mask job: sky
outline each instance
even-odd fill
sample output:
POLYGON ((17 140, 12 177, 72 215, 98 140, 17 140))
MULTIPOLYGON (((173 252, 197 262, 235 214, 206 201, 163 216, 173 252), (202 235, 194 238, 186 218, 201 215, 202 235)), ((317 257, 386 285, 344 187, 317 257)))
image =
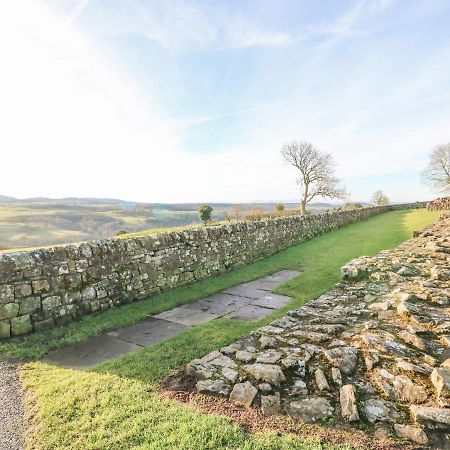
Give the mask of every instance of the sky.
POLYGON ((0 147, 1 157, 0 194, 21 197, 107 197, 146 202, 217 202, 294 201, 300 197, 296 170, 283 162, 279 149, 286 140, 306 140, 333 156, 337 164, 337 174, 350 192, 348 200, 368 201, 374 191, 381 189, 393 202, 423 200, 437 196, 422 185, 420 175, 434 146, 450 142, 450 2, 446 0, 202 0, 13 0, 0 3, 0 147))

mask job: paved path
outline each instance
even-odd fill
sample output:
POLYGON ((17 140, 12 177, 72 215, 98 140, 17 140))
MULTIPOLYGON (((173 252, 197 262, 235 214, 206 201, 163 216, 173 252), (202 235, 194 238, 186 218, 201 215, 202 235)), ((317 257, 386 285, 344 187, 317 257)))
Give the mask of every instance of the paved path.
POLYGON ((82 343, 66 347, 49 352, 44 361, 75 369, 87 369, 100 363, 157 343, 169 337, 175 336, 187 328, 213 320, 220 317, 250 321, 257 320, 270 314, 288 303, 291 299, 290 297, 274 294, 271 291, 280 285, 298 276, 300 272, 289 270, 283 270, 272 275, 250 282, 239 285, 204 299, 180 306, 153 316, 133 325, 115 330, 93 337, 82 343))
POLYGON ((0 360, 0 450, 19 450, 23 449, 23 443, 21 435, 24 427, 23 410, 21 394, 20 382, 14 365, 0 360))

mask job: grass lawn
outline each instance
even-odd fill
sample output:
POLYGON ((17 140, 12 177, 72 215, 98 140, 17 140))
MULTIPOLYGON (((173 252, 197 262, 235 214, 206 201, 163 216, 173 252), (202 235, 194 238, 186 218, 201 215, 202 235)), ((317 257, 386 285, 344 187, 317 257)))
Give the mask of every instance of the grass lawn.
POLYGON ((202 414, 187 406, 162 398, 158 392, 158 383, 174 369, 191 360, 247 334, 251 330, 296 307, 330 289, 339 279, 339 268, 350 259, 363 255, 372 255, 381 250, 393 247, 410 237, 413 230, 419 229, 436 219, 440 213, 413 210, 390 212, 341 229, 296 246, 253 264, 215 278, 198 282, 191 286, 166 292, 149 300, 110 311, 98 317, 90 317, 69 327, 68 331, 59 329, 2 344, 0 350, 10 355, 34 357, 41 355, 50 348, 82 340, 107 328, 134 322, 148 314, 199 298, 241 282, 257 278, 284 268, 302 268, 303 274, 279 288, 277 292, 294 297, 291 304, 263 320, 251 323, 222 319, 192 328, 159 344, 102 364, 87 372, 78 372, 37 362, 27 363, 22 372, 22 382, 28 390, 27 404, 35 425, 30 434, 30 448, 55 449, 240 449, 317 449, 334 448, 315 441, 303 442, 292 436, 279 436, 270 432, 252 434, 220 417, 202 414))

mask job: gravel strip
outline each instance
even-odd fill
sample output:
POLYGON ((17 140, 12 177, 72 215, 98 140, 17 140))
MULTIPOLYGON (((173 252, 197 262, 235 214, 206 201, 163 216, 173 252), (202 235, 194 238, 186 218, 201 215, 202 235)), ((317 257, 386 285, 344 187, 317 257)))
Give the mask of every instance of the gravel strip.
POLYGON ((0 360, 0 450, 23 450, 22 434, 23 426, 23 407, 21 399, 21 389, 16 367, 12 364, 0 360))

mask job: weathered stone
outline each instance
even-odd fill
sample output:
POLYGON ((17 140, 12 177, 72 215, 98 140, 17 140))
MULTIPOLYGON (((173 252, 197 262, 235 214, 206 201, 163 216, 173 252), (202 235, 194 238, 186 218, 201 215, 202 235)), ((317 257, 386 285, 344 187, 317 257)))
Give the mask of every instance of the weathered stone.
POLYGON ((232 369, 227 367, 224 367, 221 372, 223 377, 232 383, 234 383, 238 380, 239 376, 239 373, 232 369))
POLYGON ((421 350, 425 350, 426 347, 423 339, 415 334, 409 333, 408 331, 404 330, 397 335, 401 338, 401 339, 407 343, 412 345, 417 348, 421 350))
POLYGON ((225 354, 229 356, 234 354, 241 348, 241 344, 239 343, 234 343, 221 349, 221 353, 225 354))
POLYGON ((11 335, 11 326, 9 322, 4 321, 0 321, 0 339, 5 338, 9 338, 11 335))
POLYGON ((424 375, 428 375, 430 374, 430 370, 426 367, 417 365, 405 360, 397 360, 396 365, 398 368, 404 371, 423 374, 424 375))
POLYGON ((34 293, 38 293, 47 292, 49 289, 50 291, 50 286, 49 282, 45 279, 41 280, 38 280, 32 281, 32 288, 34 293))
POLYGON ((425 432, 421 428, 413 427, 408 425, 400 424, 394 424, 394 430, 396 434, 400 438, 407 439, 421 445, 428 445, 428 438, 425 432))
POLYGON ((12 285, 0 285, 0 304, 9 303, 15 302, 14 301, 14 286, 12 285))
POLYGON ((236 368, 237 364, 229 357, 221 354, 219 352, 218 356, 208 361, 210 365, 216 366, 232 368, 236 368))
POLYGON ((328 400, 322 397, 308 397, 303 399, 295 401, 291 401, 287 406, 286 411, 290 416, 301 420, 307 423, 311 423, 331 417, 334 413, 334 409, 331 405, 328 400))
POLYGON ((378 302, 368 305, 368 309, 372 310, 373 311, 386 311, 390 309, 391 307, 391 303, 389 302, 378 302))
POLYGON ((97 296, 95 288, 91 287, 87 287, 81 292, 81 296, 83 300, 88 301, 96 299, 97 296))
POLYGON ((434 368, 431 374, 431 380, 436 390, 437 397, 442 401, 443 401, 446 406, 450 406, 450 402, 448 401, 450 398, 450 369, 440 368, 434 368))
POLYGON ((15 298, 20 299, 18 298, 23 298, 31 295, 32 293, 32 288, 31 283, 17 283, 15 286, 15 298))
POLYGON ((368 421, 372 423, 379 422, 396 422, 402 419, 402 415, 397 409, 393 403, 385 401, 381 399, 369 399, 364 402, 364 413, 368 421))
POLYGON ((204 380, 212 378, 215 373, 217 372, 217 368, 208 363, 202 361, 198 359, 192 361, 186 366, 185 371, 186 375, 192 376, 200 380, 204 380))
POLYGON ((410 403, 421 403, 427 400, 427 394, 425 389, 421 386, 412 382, 411 379, 404 375, 399 375, 395 376, 384 369, 378 369, 375 374, 375 379, 378 385, 389 398, 410 403))
POLYGON ((282 414, 282 411, 280 403, 280 395, 277 391, 274 395, 265 395, 261 396, 261 407, 262 411, 265 416, 269 416, 278 415, 282 414))
POLYGON ((273 334, 277 335, 282 333, 285 332, 285 329, 280 327, 270 325, 266 325, 268 326, 265 326, 256 330, 255 334, 273 334))
POLYGON ((283 383, 286 379, 280 367, 275 365, 255 363, 251 365, 247 365, 242 368, 257 380, 261 380, 276 386, 279 386, 282 381, 283 383))
POLYGON ((315 370, 315 378, 316 384, 320 392, 321 391, 326 390, 330 390, 330 387, 324 373, 322 369, 319 368, 315 370))
POLYGON ((230 401, 236 404, 245 406, 250 407, 258 391, 249 381, 245 381, 247 382, 235 384, 231 392, 230 397, 230 401))
POLYGON ((412 405, 410 408, 410 412, 412 416, 413 420, 425 426, 426 428, 443 430, 448 431, 450 430, 450 408, 424 407, 425 406, 412 405))
POLYGON ((202 380, 197 382, 196 387, 197 391, 204 394, 215 395, 220 396, 227 397, 230 391, 230 387, 222 380, 202 380))
POLYGON ((0 305, 0 320, 7 319, 9 319, 17 316, 19 311, 19 304, 15 303, 10 303, 6 304, 0 305))
POLYGON ((341 386, 342 384, 342 375, 339 369, 335 367, 332 367, 332 377, 333 381, 336 385, 341 386))
POLYGON ((449 358, 445 360, 441 365, 443 368, 450 369, 450 358, 449 358))
POLYGON ((276 348, 277 346, 277 340, 269 336, 264 335, 260 337, 259 341, 262 349, 271 348, 276 348))
POLYGON ((266 393, 271 392, 272 390, 272 388, 270 384, 268 383, 262 383, 258 385, 258 388, 261 392, 266 393))
POLYGON ((341 413, 343 418, 350 422, 357 421, 359 420, 359 415, 357 407, 356 398, 356 392, 354 386, 350 384, 340 387, 340 399, 341 413))
POLYGON ((241 351, 237 351, 235 355, 236 359, 243 362, 249 362, 253 360, 257 356, 253 353, 245 350, 239 350, 241 351))
POLYGON ((15 336, 21 335, 29 333, 33 330, 33 325, 32 327, 31 319, 29 315, 25 315, 23 316, 16 317, 12 319, 11 320, 11 333, 14 337, 15 336))
POLYGON ((61 297, 57 296, 50 296, 42 300, 42 307, 43 311, 48 312, 50 312, 58 308, 62 304, 61 297))
POLYGON ((357 349, 353 347, 338 347, 325 351, 324 354, 334 366, 339 368, 341 372, 347 375, 351 374, 355 371, 357 363, 357 349))
POLYGON ((371 370, 379 364, 379 358, 376 353, 372 352, 370 353, 368 353, 365 357, 365 363, 367 370, 371 370))
POLYGON ((323 333, 301 330, 297 330, 291 334, 295 336, 315 343, 319 343, 327 341, 329 341, 331 337, 323 333))
POLYGON ((19 314, 22 315, 27 314, 31 314, 37 311, 41 308, 41 302, 40 298, 35 296, 36 297, 28 297, 22 300, 20 304, 19 314))
POLYGON ((305 395, 309 392, 308 391, 306 383, 302 380, 295 380, 295 381, 289 392, 290 392, 290 395, 294 396, 301 395, 305 395))
POLYGON ((272 351, 267 351, 263 353, 258 354, 256 360, 257 363, 272 364, 276 363, 277 362, 281 359, 282 355, 280 352, 275 351, 271 350, 272 351))

